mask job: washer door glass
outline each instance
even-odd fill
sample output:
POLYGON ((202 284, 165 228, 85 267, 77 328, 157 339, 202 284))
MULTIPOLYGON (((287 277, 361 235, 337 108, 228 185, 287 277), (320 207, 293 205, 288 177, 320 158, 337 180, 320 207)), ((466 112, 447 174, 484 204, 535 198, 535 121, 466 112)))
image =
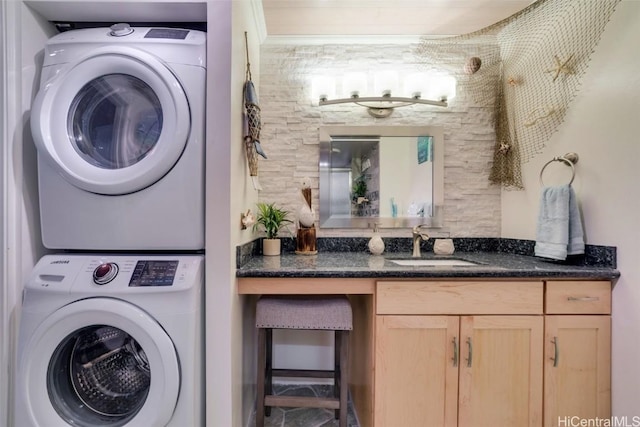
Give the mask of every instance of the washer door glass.
POLYGON ((23 403, 31 425, 53 427, 65 426, 144 427, 166 425, 171 419, 177 404, 180 387, 180 367, 176 350, 171 339, 161 325, 145 311, 130 303, 112 298, 96 297, 83 299, 64 306, 45 318, 30 336, 21 354, 19 376, 19 399, 23 403))
POLYGON ((153 55, 141 50, 123 46, 109 46, 96 49, 72 63, 47 67, 43 71, 43 84, 34 101, 31 112, 31 130, 39 155, 69 183, 83 190, 103 195, 116 195, 133 193, 156 183, 172 169, 185 149, 191 129, 191 113, 186 95, 179 81, 168 66, 153 55))
POLYGON ((136 415, 144 404, 149 392, 151 377, 149 363, 143 348, 133 337, 121 329, 106 325, 92 325, 78 330, 64 338, 54 353, 49 364, 47 376, 47 386, 49 397, 59 415, 71 425, 98 425, 121 426, 136 415))
POLYGON ((158 142, 162 131, 163 117, 160 101, 149 85, 140 79, 129 75, 121 74, 111 74, 96 78, 85 85, 73 99, 68 117, 68 133, 76 150, 84 160, 100 168, 113 169, 128 167, 145 158, 158 142))

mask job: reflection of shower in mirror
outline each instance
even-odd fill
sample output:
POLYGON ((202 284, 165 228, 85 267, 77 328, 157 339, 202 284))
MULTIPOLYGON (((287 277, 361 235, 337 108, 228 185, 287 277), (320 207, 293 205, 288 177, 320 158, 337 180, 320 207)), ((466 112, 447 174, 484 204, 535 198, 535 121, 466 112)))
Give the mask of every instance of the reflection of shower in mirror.
POLYGON ((434 227, 439 226, 441 218, 437 215, 443 199, 442 189, 443 167, 442 129, 438 127, 342 127, 320 128, 320 228, 365 228, 373 217, 384 228, 399 228, 425 223, 434 227))

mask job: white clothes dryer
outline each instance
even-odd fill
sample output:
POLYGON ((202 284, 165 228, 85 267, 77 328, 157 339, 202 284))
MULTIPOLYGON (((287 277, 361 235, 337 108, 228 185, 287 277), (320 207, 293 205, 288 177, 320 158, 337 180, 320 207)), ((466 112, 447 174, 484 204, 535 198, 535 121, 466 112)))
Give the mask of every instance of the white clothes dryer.
POLYGON ((51 255, 42 258, 35 267, 24 289, 18 344, 18 374, 16 382, 16 426, 25 427, 99 426, 110 427, 194 427, 203 425, 203 315, 202 304, 203 282, 203 257, 195 255, 183 256, 51 255))
POLYGON ((31 128, 38 155, 40 214, 43 245, 52 249, 99 250, 196 250, 204 248, 204 165, 206 54, 206 33, 193 30, 166 28, 132 28, 124 23, 107 28, 96 28, 68 31, 55 36, 46 43, 40 89, 31 109, 31 128))

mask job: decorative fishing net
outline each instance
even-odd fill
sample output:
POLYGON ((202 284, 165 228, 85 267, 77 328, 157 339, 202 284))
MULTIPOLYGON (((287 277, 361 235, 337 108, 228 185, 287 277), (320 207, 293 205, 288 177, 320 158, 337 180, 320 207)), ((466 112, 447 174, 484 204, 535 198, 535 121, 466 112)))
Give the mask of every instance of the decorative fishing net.
POLYGON ((258 151, 255 146, 259 144, 261 125, 261 110, 257 103, 257 95, 252 80, 249 57, 249 50, 247 32, 244 33, 245 39, 246 63, 245 82, 243 88, 243 102, 244 106, 243 125, 243 140, 251 178, 255 178, 254 183, 255 189, 262 189, 257 180, 258 172, 258 151))
POLYGON ((512 189, 522 189, 521 163, 525 163, 540 152, 561 123, 587 69, 590 57, 619 0, 538 0, 520 12, 491 26, 469 34, 441 39, 423 39, 415 52, 422 62, 443 68, 458 79, 458 92, 467 94, 472 102, 480 106, 493 108, 496 139, 490 181, 512 189), (453 63, 454 52, 464 52, 469 56, 464 60, 453 63))
POLYGON ((259 105, 253 104, 245 103, 245 112, 248 122, 248 132, 245 136, 244 143, 250 171, 250 176, 258 176, 258 154, 255 148, 255 141, 258 141, 260 137, 261 123, 261 111, 259 105))

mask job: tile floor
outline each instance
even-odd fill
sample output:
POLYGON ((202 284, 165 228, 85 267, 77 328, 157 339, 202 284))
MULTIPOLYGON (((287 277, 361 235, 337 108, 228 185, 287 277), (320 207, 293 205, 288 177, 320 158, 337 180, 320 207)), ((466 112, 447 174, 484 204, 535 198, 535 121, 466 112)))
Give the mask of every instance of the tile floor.
MULTIPOLYGON (((270 416, 265 418, 265 427, 338 427, 338 421, 334 417, 334 411, 332 410, 313 408, 283 408, 273 407, 270 416)), ((320 396, 331 396, 333 385, 311 384, 293 385, 273 384, 274 394, 279 395, 320 396)), ((349 400, 348 415, 348 421, 347 423, 349 427, 359 427, 357 419, 350 400, 349 400)), ((255 427, 255 413, 253 412, 249 425, 255 427)))

